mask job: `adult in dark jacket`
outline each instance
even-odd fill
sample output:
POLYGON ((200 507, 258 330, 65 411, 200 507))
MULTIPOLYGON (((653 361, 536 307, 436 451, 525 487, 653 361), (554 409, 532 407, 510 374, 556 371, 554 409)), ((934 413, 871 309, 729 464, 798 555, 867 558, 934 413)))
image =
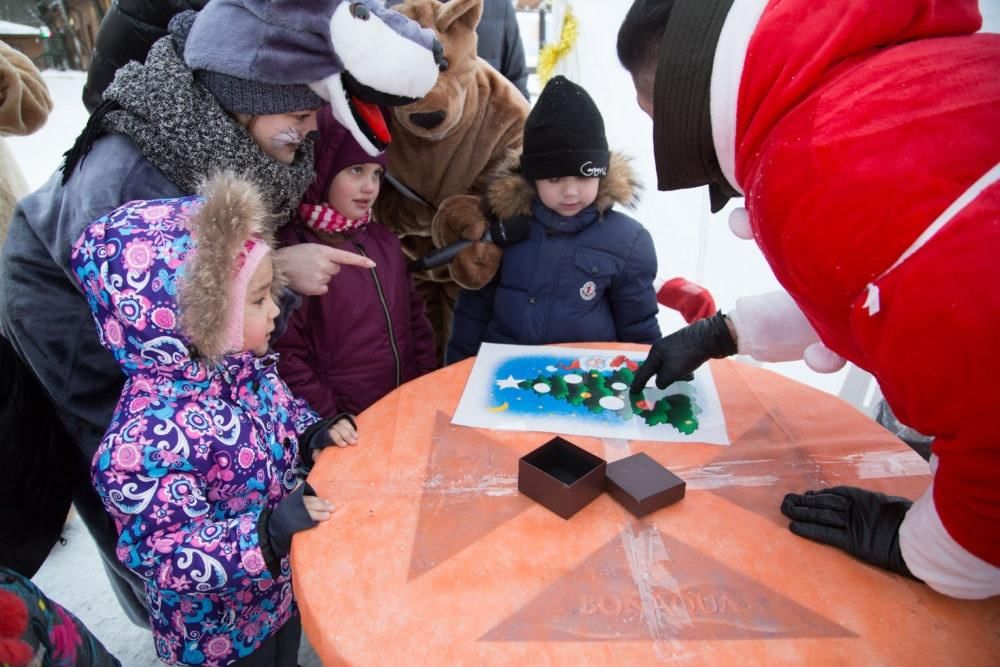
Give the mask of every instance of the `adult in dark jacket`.
POLYGON ((526 122, 523 155, 507 161, 488 188, 488 204, 494 217, 508 221, 520 216, 529 219, 530 237, 505 248, 498 274, 481 290, 462 290, 457 300, 452 332, 446 353, 447 364, 476 354, 482 341, 528 345, 580 341, 654 342, 660 335, 656 317, 658 309, 653 282, 658 267, 651 236, 639 222, 613 209, 613 204, 634 205, 638 184, 625 156, 608 153, 602 118, 595 104, 583 89, 561 76, 550 80, 526 122), (567 196, 568 210, 545 205, 544 181, 593 180, 579 177, 584 172, 599 181, 589 203, 580 191, 567 196))
POLYGON ((209 0, 114 0, 100 25, 83 92, 83 102, 88 111, 92 112, 100 105, 104 91, 110 84, 118 70, 130 61, 144 62, 153 43, 167 34, 167 27, 172 17, 186 10, 201 10, 209 0))
MULTIPOLYGON (((515 85, 525 98, 529 98, 527 83, 528 75, 523 44, 521 39, 515 11, 510 0, 484 0, 482 16, 476 30, 478 40, 476 53, 515 85)), ((406 0, 387 0, 386 7, 392 7, 401 4, 406 0)))
POLYGON ((359 183, 350 182, 346 191, 348 197, 363 198, 361 205, 354 198, 344 208, 371 207, 377 195, 379 175, 363 171, 367 165, 384 171, 388 158, 386 152, 371 158, 324 107, 318 115, 319 135, 316 153, 316 179, 304 196, 297 222, 281 229, 282 244, 318 243, 371 258, 377 265, 367 271, 346 271, 330 284, 328 293, 306 298, 289 320, 286 332, 274 344, 280 355, 279 372, 294 394, 307 400, 312 408, 325 418, 357 414, 401 384, 436 369, 437 359, 434 335, 421 297, 415 290, 398 237, 380 223, 365 216, 352 220, 345 217, 361 211, 340 211, 332 206, 331 185, 340 172, 357 167, 359 183))

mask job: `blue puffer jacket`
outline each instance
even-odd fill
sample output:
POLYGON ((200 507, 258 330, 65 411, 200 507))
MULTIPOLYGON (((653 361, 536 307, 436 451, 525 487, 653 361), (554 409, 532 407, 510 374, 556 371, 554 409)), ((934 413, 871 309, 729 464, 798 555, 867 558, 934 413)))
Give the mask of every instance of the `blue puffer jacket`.
POLYGON ((613 204, 632 204, 637 186, 626 158, 614 154, 608 176, 603 178, 594 204, 569 219, 544 206, 512 161, 489 188, 489 205, 501 220, 529 213, 533 219, 529 239, 505 249, 498 275, 480 291, 461 290, 457 300, 451 338, 446 353, 447 364, 475 355, 483 341, 529 345, 567 342, 614 341, 650 343, 661 337, 656 318, 658 308, 653 283, 658 268, 651 234, 637 221, 612 209, 613 204))

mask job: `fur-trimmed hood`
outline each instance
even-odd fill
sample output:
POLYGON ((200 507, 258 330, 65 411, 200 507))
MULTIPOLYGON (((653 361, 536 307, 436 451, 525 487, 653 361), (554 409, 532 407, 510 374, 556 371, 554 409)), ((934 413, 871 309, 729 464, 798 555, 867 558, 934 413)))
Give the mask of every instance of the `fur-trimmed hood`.
MULTIPOLYGON (((521 173, 520 154, 511 152, 498 166, 489 182, 487 192, 487 204, 491 213, 503 221, 518 215, 531 215, 531 201, 538 196, 533 183, 527 180, 521 173)), ((612 152, 607 177, 602 177, 595 204, 599 212, 603 213, 616 204, 632 209, 638 204, 642 186, 631 164, 631 158, 619 152, 612 152)))
MULTIPOLYGON (((207 181, 198 196, 129 202, 89 225, 72 250, 71 265, 92 309, 103 345, 111 350, 127 375, 149 374, 194 381, 207 379, 216 362, 229 352, 225 334, 232 307, 234 262, 249 238, 258 237, 269 243, 268 213, 259 193, 249 182, 226 172, 207 181)), ((252 353, 232 354, 222 361, 228 366, 249 364, 252 353)))

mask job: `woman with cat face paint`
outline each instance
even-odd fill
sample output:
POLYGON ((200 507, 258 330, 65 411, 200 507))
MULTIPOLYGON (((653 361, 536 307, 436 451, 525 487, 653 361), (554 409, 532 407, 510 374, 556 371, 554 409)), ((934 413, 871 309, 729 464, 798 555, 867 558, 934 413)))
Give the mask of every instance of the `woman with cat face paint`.
MULTIPOLYGON (((318 65, 333 57, 321 20, 288 11, 288 20, 279 26, 262 20, 247 0, 217 0, 211 4, 216 12, 227 11, 225 36, 198 24, 220 20, 205 10, 180 14, 171 21, 169 34, 154 44, 144 64, 134 60, 120 70, 61 168, 42 188, 22 200, 16 210, 0 264, 0 331, 41 382, 80 452, 68 451, 65 456, 89 464, 114 410, 123 381, 120 369, 98 340, 87 304, 71 279, 70 258, 73 243, 86 225, 128 201, 181 197, 198 192, 203 179, 220 171, 236 171, 258 188, 274 222, 287 221, 314 177, 312 143, 306 136, 316 128, 315 113, 325 102, 309 87, 318 65), (258 52, 257 67, 242 66, 237 55, 249 49, 258 52)), ((115 559, 115 534, 107 514, 85 479, 74 488, 74 503, 101 549, 121 602, 137 624, 148 623, 141 586, 115 559)), ((326 292, 326 282, 344 263, 373 266, 365 257, 312 244, 277 251, 277 257, 292 269, 288 274, 291 289, 304 295, 326 292)), ((151 259, 138 244, 131 250, 138 267, 151 259)), ((169 276, 154 276, 165 290, 175 289, 169 276)), ((181 261, 188 249, 164 247, 181 261)))

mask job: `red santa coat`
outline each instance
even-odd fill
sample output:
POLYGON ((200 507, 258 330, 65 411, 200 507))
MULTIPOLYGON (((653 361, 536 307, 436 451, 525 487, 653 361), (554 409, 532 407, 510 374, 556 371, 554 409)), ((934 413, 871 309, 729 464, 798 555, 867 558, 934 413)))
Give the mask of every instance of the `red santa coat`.
POLYGON ((964 598, 1000 594, 1000 431, 994 426, 1000 376, 1000 73, 1000 35, 972 34, 982 23, 975 0, 831 0, 820 4, 806 0, 737 0, 729 10, 715 48, 710 87, 712 142, 726 185, 744 194, 753 235, 778 278, 827 347, 875 375, 887 400, 903 422, 935 437, 932 489, 909 512, 900 531, 901 552, 912 572, 941 591, 964 598))

